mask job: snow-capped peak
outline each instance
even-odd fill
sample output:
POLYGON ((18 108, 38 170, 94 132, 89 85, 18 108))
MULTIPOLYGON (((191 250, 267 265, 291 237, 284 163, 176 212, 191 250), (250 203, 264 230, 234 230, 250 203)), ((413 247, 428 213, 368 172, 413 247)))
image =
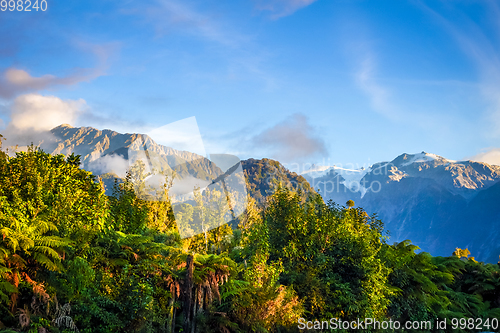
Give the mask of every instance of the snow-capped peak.
POLYGON ((445 162, 457 162, 455 161, 449 160, 435 154, 429 153, 424 152, 426 151, 422 151, 421 153, 410 155, 408 155, 408 157, 412 156, 409 160, 401 164, 401 166, 406 166, 410 165, 414 163, 423 163, 432 161, 437 160, 445 162))
POLYGON ((363 167, 357 169, 345 168, 334 165, 335 166, 319 166, 313 165, 311 168, 301 173, 301 175, 310 177, 311 178, 319 178, 327 175, 330 173, 334 173, 340 175, 344 180, 339 183, 342 184, 350 189, 354 192, 360 192, 362 198, 367 191, 367 189, 363 186, 361 181, 366 174, 370 172, 372 168, 370 167, 367 169, 363 167))

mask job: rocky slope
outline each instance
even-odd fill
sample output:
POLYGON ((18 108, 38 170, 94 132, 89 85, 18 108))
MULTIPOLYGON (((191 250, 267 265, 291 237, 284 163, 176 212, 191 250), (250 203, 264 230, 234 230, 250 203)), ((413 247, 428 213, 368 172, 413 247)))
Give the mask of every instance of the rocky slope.
POLYGON ((146 171, 156 173, 175 175, 178 182, 176 188, 181 192, 190 192, 182 187, 189 185, 191 191, 196 186, 204 187, 224 172, 214 162, 200 155, 185 151, 178 150, 158 144, 149 136, 142 134, 119 133, 108 129, 100 130, 90 127, 74 127, 64 124, 52 129, 49 136, 44 135, 44 140, 36 144, 47 153, 69 155, 73 153, 81 156, 82 167, 98 175, 102 175, 109 195, 115 178, 123 178, 130 167, 139 159, 145 162, 146 171))
POLYGON ((100 130, 90 127, 81 127, 77 128, 64 124, 51 130, 54 140, 41 143, 41 148, 50 153, 68 155, 72 153, 80 155, 85 168, 91 169, 105 168, 110 156, 120 156, 127 160, 131 158, 130 154, 146 156, 153 166, 157 167, 162 171, 175 169, 179 172, 193 174, 197 177, 207 179, 214 178, 221 174, 221 170, 214 165, 211 161, 200 155, 185 151, 181 151, 158 144, 148 136, 143 134, 122 134, 108 129, 100 130))

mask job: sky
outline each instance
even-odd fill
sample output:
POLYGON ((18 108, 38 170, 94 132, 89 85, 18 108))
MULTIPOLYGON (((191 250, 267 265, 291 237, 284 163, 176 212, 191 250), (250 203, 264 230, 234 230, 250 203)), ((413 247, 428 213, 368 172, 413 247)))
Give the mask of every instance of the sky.
POLYGON ((22 133, 37 133, 64 123, 132 133, 158 133, 159 127, 173 128, 184 120, 198 128, 206 152, 233 154, 241 158, 274 158, 284 163, 365 166, 381 161, 389 161, 403 153, 431 152, 453 160, 472 159, 500 165, 500 6, 496 1, 352 0, 185 0, 121 1, 45 0, 45 11, 0 11, 0 134, 20 140, 22 133))

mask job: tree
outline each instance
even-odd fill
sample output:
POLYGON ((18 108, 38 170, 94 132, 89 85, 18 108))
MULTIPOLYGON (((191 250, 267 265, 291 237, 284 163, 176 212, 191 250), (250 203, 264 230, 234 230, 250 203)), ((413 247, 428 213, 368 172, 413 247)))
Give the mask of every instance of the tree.
POLYGON ((453 252, 453 256, 455 256, 459 258, 468 258, 469 254, 470 256, 470 251, 468 249, 464 249, 456 248, 457 249, 453 252))
POLYGON ((79 168, 79 159, 72 155, 66 161, 62 155, 52 156, 30 146, 27 152, 17 153, 15 157, 0 160, 0 231, 2 235, 0 242, 0 274, 2 278, 0 282, 0 296, 10 292, 10 304, 12 312, 16 306, 20 285, 30 285, 34 293, 46 295, 46 279, 51 271, 58 271, 62 269, 61 261, 66 257, 66 252, 80 249, 92 239, 98 231, 103 230, 107 214, 106 198, 100 185, 90 173, 79 168))
POLYGON ((6 140, 5 139, 0 133, 0 159, 6 159, 7 157, 7 155, 1 150, 2 146, 2 140, 6 140))
POLYGON ((3 207, 3 213, 20 221, 25 221, 38 219, 54 225, 57 229, 52 230, 54 234, 64 238, 73 238, 77 245, 88 243, 97 232, 104 230, 108 215, 107 202, 102 186, 91 173, 79 168, 79 160, 72 156, 65 160, 63 155, 52 156, 32 147, 26 152, 17 153, 15 158, 9 158, 0 164, 0 196, 4 198, 3 207))
POLYGON ((386 245, 383 250, 384 256, 384 260, 388 266, 393 269, 389 277, 390 284, 399 291, 390 297, 391 303, 388 309, 388 315, 393 318, 402 322, 407 321, 432 321, 436 318, 446 318, 447 314, 447 310, 450 303, 446 289, 446 285, 453 282, 453 274, 443 267, 434 263, 431 256, 426 252, 415 253, 419 248, 407 240, 390 246, 386 245))
POLYGON ((381 231, 381 222, 374 217, 370 217, 360 209, 340 209, 332 203, 326 205, 319 195, 311 197, 307 200, 283 187, 279 187, 272 197, 264 213, 264 220, 267 227, 271 263, 279 261, 283 263, 284 271, 280 279, 280 283, 293 287, 304 302, 306 311, 317 318, 326 317, 337 317, 347 320, 358 318, 381 318, 385 313, 389 297, 394 293, 388 285, 388 276, 390 271, 381 260, 381 250, 384 243, 381 231))

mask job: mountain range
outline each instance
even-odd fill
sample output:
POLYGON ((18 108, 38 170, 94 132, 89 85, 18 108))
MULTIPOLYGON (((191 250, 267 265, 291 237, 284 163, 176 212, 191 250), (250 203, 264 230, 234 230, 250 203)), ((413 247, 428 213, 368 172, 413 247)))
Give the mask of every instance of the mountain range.
MULTIPOLYGON (((291 188, 301 189, 305 195, 317 191, 326 201, 331 200, 340 204, 352 200, 370 214, 376 214, 384 223, 390 237, 388 242, 397 242, 409 239, 423 250, 434 255, 448 256, 457 248, 468 248, 475 259, 497 263, 500 253, 500 166, 472 161, 453 161, 434 154, 424 152, 416 154, 402 154, 391 161, 376 163, 367 168, 356 169, 339 166, 313 166, 300 174, 289 171, 277 161, 249 159, 241 162, 247 185, 247 192, 262 204, 278 181, 291 188)), ((124 172, 134 161, 145 157, 149 162, 150 167, 165 172, 176 172, 177 177, 198 179, 197 185, 203 187, 224 175, 228 168, 221 168, 208 158, 190 152, 177 150, 157 144, 149 136, 141 134, 121 134, 111 130, 100 130, 90 127, 77 128, 67 125, 60 125, 50 131, 52 139, 37 143, 44 151, 54 154, 61 153, 67 155, 74 153, 81 156, 82 167, 108 179, 123 177, 124 172)))
POLYGON ((123 171, 136 159, 146 157, 151 167, 156 168, 160 171, 176 171, 178 176, 183 176, 189 174, 201 179, 209 180, 215 178, 223 173, 215 164, 203 156, 191 152, 178 150, 158 144, 145 134, 123 134, 107 129, 102 131, 91 127, 81 127, 77 128, 64 124, 52 129, 50 139, 39 143, 40 148, 52 154, 61 154, 68 155, 72 153, 80 155, 83 167, 96 173, 101 173, 123 171))
POLYGON ((388 162, 377 163, 366 169, 349 169, 336 166, 324 167, 313 166, 302 174, 319 192, 325 200, 332 200, 341 204, 351 200, 371 214, 376 213, 389 232, 391 241, 401 241, 409 239, 422 249, 435 255, 450 256, 456 247, 468 248, 475 259, 497 263, 500 253, 500 204, 500 166, 472 161, 453 161, 434 154, 424 152, 416 154, 403 154, 388 162))

